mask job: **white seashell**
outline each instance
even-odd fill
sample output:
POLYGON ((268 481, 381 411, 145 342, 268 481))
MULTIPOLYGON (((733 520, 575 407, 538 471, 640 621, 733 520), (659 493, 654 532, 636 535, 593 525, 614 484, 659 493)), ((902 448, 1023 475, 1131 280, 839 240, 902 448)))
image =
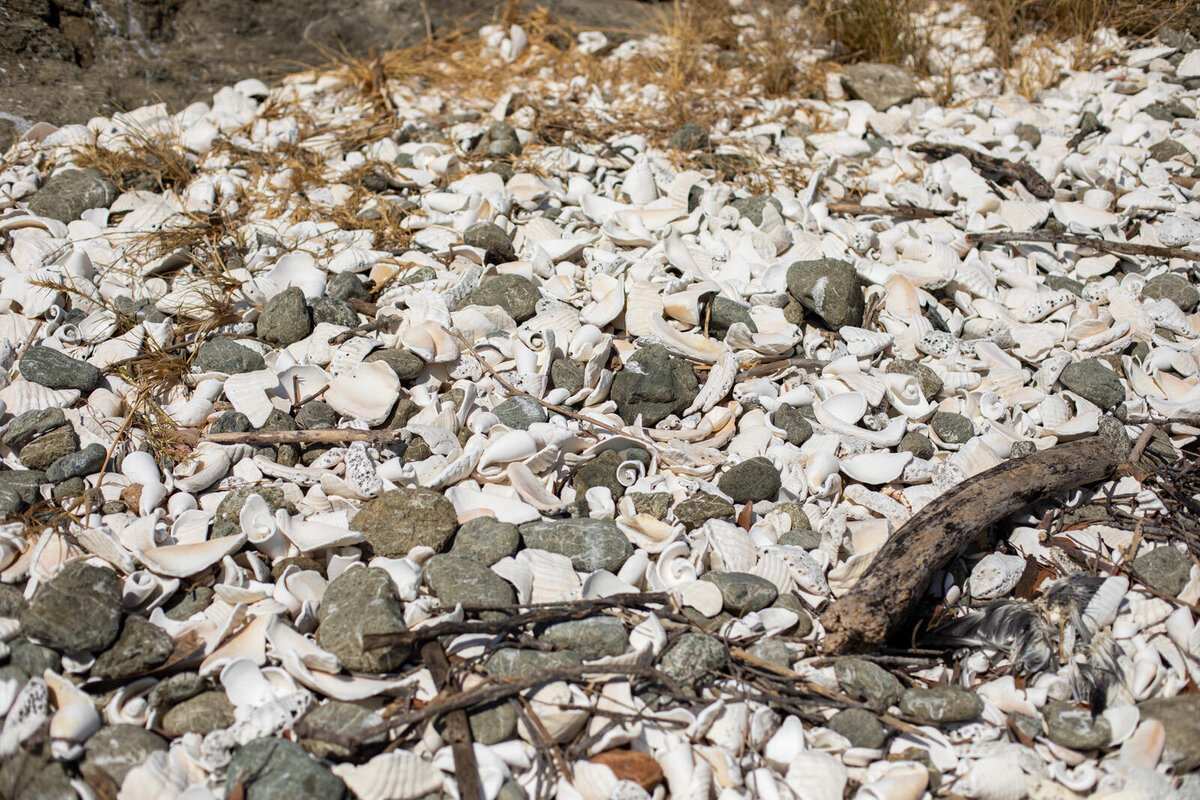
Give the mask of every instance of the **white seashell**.
POLYGON ((1029 794, 1028 778, 1023 771, 1009 759, 997 757, 979 759, 973 763, 965 775, 955 784, 957 791, 974 800, 1022 800, 1029 794))
POLYGON ((993 599, 1004 596, 1015 587, 1026 567, 1025 557, 994 553, 990 553, 975 564, 968 580, 968 587, 972 597, 978 599, 993 599))
POLYGON ((67 408, 73 405, 79 400, 81 393, 76 389, 56 390, 23 380, 18 380, 0 389, 0 400, 7 411, 15 416, 33 410, 44 410, 50 408, 67 408))
POLYGON ((614 520, 617 526, 630 542, 650 553, 658 553, 684 532, 682 525, 671 525, 649 514, 638 514, 633 516, 619 516, 614 520))
POLYGON ((720 591, 716 584, 698 580, 682 586, 679 590, 681 603, 698 611, 706 617, 712 617, 720 612, 724 602, 720 591))
POLYGON ((572 567, 570 559, 562 555, 541 550, 528 548, 518 553, 514 560, 527 566, 531 573, 532 581, 530 601, 534 603, 543 603, 566 599, 572 599, 577 596, 582 587, 579 577, 572 567))
POLYGON ((254 427, 261 427, 275 408, 267 394, 280 388, 279 379, 275 372, 267 369, 228 376, 224 383, 224 392, 226 397, 236 410, 246 415, 254 427))
POLYGON ((210 487, 228 472, 231 465, 231 456, 227 447, 207 442, 201 442, 194 448, 191 459, 177 466, 173 472, 175 486, 181 491, 192 493, 200 492, 210 487))
POLYGON ((344 416, 365 422, 369 427, 384 423, 399 397, 400 382, 392 368, 385 361, 361 362, 350 371, 334 378, 323 398, 335 411, 344 416))
POLYGON ((870 331, 845 325, 837 331, 847 343, 847 350, 856 357, 863 358, 880 353, 892 344, 894 337, 888 333, 876 331, 870 331))
POLYGON ((400 335, 400 343, 428 363, 445 363, 455 361, 459 355, 459 346, 457 341, 443 326, 430 322, 414 325, 402 331, 400 335))
POLYGON ((924 765, 914 762, 900 762, 887 771, 884 776, 861 786, 855 797, 864 800, 919 800, 923 796, 928 785, 929 773, 924 765))
POLYGON ((802 751, 793 760, 788 767, 784 780, 798 800, 841 800, 848 777, 845 765, 827 753, 816 751, 802 751))
POLYGON ((116 800, 142 800, 146 798, 181 798, 188 787, 188 779, 184 766, 176 760, 171 761, 167 750, 153 751, 141 764, 129 769, 116 800))
POLYGON ((160 575, 182 578, 198 574, 217 563, 226 556, 237 552, 246 542, 245 534, 240 533, 194 544, 170 545, 140 550, 135 555, 152 571, 160 575))
POLYGON ((362 765, 338 764, 331 769, 361 800, 413 800, 440 789, 443 781, 443 774, 434 764, 412 753, 398 751, 379 755, 362 765))
POLYGON ((344 512, 331 512, 327 522, 322 515, 314 515, 307 518, 293 517, 284 509, 278 509, 275 513, 275 523, 284 537, 303 553, 348 546, 362 542, 364 537, 360 532, 349 529, 344 512))
POLYGON ((708 546, 709 558, 712 568, 724 572, 746 572, 754 566, 758 558, 757 548, 748 533, 734 524, 719 519, 710 519, 703 524, 700 531, 708 546))
MULTIPOLYGON (((84 742, 102 726, 102 720, 90 697, 66 679, 47 669, 43 676, 47 687, 53 695, 57 710, 51 719, 50 734, 52 741, 73 744, 80 744, 84 742)), ((62 758, 71 757, 65 754, 77 752, 74 747, 61 747, 56 756, 62 758)))
POLYGON ((684 412, 685 417, 697 411, 706 413, 726 397, 736 381, 739 368, 738 360, 731 350, 726 349, 711 367, 704 386, 684 412))
POLYGON ((1115 575, 1106 578, 1090 600, 1082 615, 1082 620, 1090 634, 1095 634, 1104 628, 1112 624, 1116 617, 1121 603, 1129 589, 1129 580, 1125 576, 1115 575))
POLYGON ((49 693, 47 685, 41 677, 32 677, 19 691, 8 710, 0 734, 0 756, 5 757, 11 756, 22 743, 39 730, 48 715, 49 693))
POLYGON ((898 479, 912 458, 912 453, 906 452, 897 453, 873 452, 845 458, 839 462, 840 470, 850 478, 863 484, 876 485, 890 483, 898 479))

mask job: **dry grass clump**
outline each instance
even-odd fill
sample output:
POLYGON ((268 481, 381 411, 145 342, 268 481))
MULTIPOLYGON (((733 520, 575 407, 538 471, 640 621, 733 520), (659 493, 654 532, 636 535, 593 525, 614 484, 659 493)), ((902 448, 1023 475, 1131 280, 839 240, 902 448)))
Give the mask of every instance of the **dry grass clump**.
POLYGON ((817 15, 827 35, 846 49, 845 60, 901 64, 920 57, 928 45, 916 22, 916 15, 923 7, 915 0, 816 0, 809 6, 817 15))
POLYGON ((995 52, 1000 66, 1008 68, 1016 63, 1016 44, 1027 35, 1044 36, 1057 41, 1073 41, 1072 66, 1077 69, 1090 68, 1111 55, 1098 46, 1095 35, 1100 29, 1109 28, 1126 37, 1143 38, 1152 36, 1164 27, 1171 26, 1200 29, 1200 13, 1194 0, 973 0, 973 11, 988 22, 988 42, 995 52))
POLYGON ((121 190, 141 189, 160 192, 170 189, 182 189, 190 181, 193 166, 184 152, 177 146, 159 137, 143 133, 136 133, 127 137, 127 147, 119 150, 108 149, 92 143, 76 150, 76 164, 81 168, 94 168, 110 180, 121 190))

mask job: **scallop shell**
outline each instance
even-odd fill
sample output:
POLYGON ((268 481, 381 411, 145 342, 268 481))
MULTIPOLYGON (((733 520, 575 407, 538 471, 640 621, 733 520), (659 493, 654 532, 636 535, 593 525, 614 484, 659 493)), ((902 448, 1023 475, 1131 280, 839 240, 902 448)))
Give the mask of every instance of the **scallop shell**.
POLYGON ((965 775, 955 784, 957 791, 974 800, 1023 800, 1029 793, 1028 778, 1011 760, 994 757, 981 759, 973 763, 965 775))
POLYGON ((860 358, 872 356, 885 350, 892 344, 894 337, 887 333, 848 326, 844 326, 837 331, 847 343, 847 350, 853 355, 860 358))
POLYGON ((701 531, 708 548, 708 557, 712 568, 724 572, 747 572, 754 566, 758 558, 757 548, 748 533, 736 525, 717 519, 710 519, 703 524, 701 531))
POLYGON ((385 421, 399 397, 400 382, 392 368, 385 361, 362 362, 349 372, 335 377, 322 398, 337 412, 352 419, 361 420, 369 426, 377 426, 385 421))
POLYGON ((81 393, 74 389, 57 390, 24 380, 18 380, 0 389, 0 399, 6 411, 15 416, 34 410, 44 410, 50 408, 66 408, 72 406, 79 400, 81 393))
POLYGON ((236 410, 246 415, 255 428, 263 426, 275 407, 267 394, 276 390, 280 387, 278 375, 273 370, 265 369, 228 376, 224 383, 224 392, 226 397, 236 410))
POLYGON ((534 603, 543 603, 576 598, 582 587, 578 574, 574 570, 568 557, 547 551, 528 548, 517 553, 516 561, 527 566, 532 575, 532 586, 529 600, 534 603))

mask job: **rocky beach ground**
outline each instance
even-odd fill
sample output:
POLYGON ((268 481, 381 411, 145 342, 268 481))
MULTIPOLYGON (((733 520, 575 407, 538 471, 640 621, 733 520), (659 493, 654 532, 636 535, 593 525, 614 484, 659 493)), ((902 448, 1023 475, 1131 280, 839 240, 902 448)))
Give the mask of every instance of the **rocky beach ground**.
POLYGON ((1102 26, 1073 38, 1028 34, 1001 51, 986 21, 962 4, 917 10, 909 21, 926 48, 887 64, 856 59, 799 7, 738 3, 637 7, 635 26, 622 3, 498 10, 450 36, 454 8, 361 6, 300 33, 292 16, 270 35, 344 43, 356 53, 320 69, 255 77, 235 49, 193 70, 219 40, 186 34, 193 6, 30 5, 0 39, 4 62, 11 128, 0 168, 0 798, 546 799, 1200 798, 1200 479, 1195 460, 1200 421, 1199 43, 1181 28, 1143 36, 1102 26), (91 51, 100 8, 155 46, 180 48, 170 102, 143 103, 159 86, 144 58, 91 51), (862 629, 846 630, 848 610, 875 585, 915 585, 913 606, 881 597, 862 629), (925 563, 897 575, 906 543, 939 524, 948 529, 925 563), (40 98, 55 68, 93 88, 40 98), (110 64, 109 78, 82 78, 88 59, 110 64))

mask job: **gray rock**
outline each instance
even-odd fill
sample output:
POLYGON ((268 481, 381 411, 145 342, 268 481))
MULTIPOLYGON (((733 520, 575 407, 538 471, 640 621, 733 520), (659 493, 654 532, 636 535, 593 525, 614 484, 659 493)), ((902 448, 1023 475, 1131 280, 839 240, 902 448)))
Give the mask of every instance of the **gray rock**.
POLYGON ((249 484, 234 487, 222 500, 218 505, 214 520, 218 522, 228 522, 237 523, 243 506, 250 495, 256 494, 262 497, 272 514, 280 509, 288 509, 289 513, 295 513, 295 507, 286 501, 283 491, 280 487, 249 484))
POLYGON ((385 348, 374 351, 364 358, 364 362, 384 361, 391 367, 401 381, 413 380, 419 377, 425 368, 424 362, 412 352, 402 348, 385 348))
MULTIPOLYGON (((506 698, 494 702, 475 706, 466 712, 473 742, 484 745, 496 744, 516 738, 517 730, 517 716, 512 704, 506 698)), ((441 735, 446 736, 444 717, 434 724, 441 735)))
POLYGON ((312 323, 314 327, 322 322, 346 328, 355 328, 359 323, 358 313, 346 303, 329 297, 320 297, 312 301, 311 306, 312 323))
POLYGON ((547 422, 548 418, 545 408, 532 398, 525 396, 515 396, 502 401, 491 410, 502 423, 510 428, 525 430, 535 423, 547 422))
POLYGON ((761 226, 762 222, 763 211, 768 204, 774 205, 777 211, 782 214, 782 203, 775 197, 768 195, 752 195, 747 197, 739 198, 729 204, 738 211, 740 215, 748 220, 755 226, 761 226))
POLYGON ((1012 713, 1007 716, 1010 724, 1019 731, 1032 739, 1045 735, 1045 729, 1041 717, 1033 717, 1018 713, 1012 713))
POLYGON ((617 476, 617 469, 623 460, 616 450, 605 450, 577 469, 573 479, 573 486, 577 495, 586 506, 585 494, 589 489, 600 487, 609 489, 613 499, 618 500, 623 496, 625 488, 620 482, 617 476))
POLYGON ((401 488, 384 492, 378 497, 364 504, 351 520, 350 528, 362 532, 375 555, 393 558, 405 556, 412 547, 427 546, 438 552, 443 551, 457 529, 457 515, 452 504, 438 492, 423 488, 401 488))
POLYGON ((1091 358, 1068 364, 1059 377, 1059 381, 1064 387, 1088 400, 1104 410, 1110 410, 1125 400, 1125 389, 1117 375, 1098 359, 1091 358))
POLYGON ((840 711, 827 722, 827 727, 847 738, 853 746, 880 750, 888 739, 887 731, 875 715, 865 709, 855 708, 848 708, 840 711))
POLYGON ((710 519, 728 520, 734 516, 734 507, 729 501, 711 494, 700 492, 677 504, 674 510, 674 517, 689 530, 699 527, 710 519))
POLYGON ((922 393, 927 400, 932 400, 940 394, 943 388, 943 382, 934 370, 924 364, 901 358, 894 358, 889 363, 886 370, 888 374, 898 373, 910 375, 917 380, 922 393))
POLYGON ((1164 762, 1173 766, 1175 775, 1187 773, 1200 767, 1200 694, 1183 694, 1168 698, 1153 698, 1138 704, 1142 719, 1155 719, 1162 723, 1165 730, 1164 762))
POLYGON ((520 546, 520 534, 516 525, 502 522, 492 517, 478 517, 461 525, 455 535, 450 554, 458 556, 469 556, 477 559, 486 566, 491 566, 502 559, 516 554, 520 546))
POLYGON ((842 74, 842 84, 851 98, 865 100, 878 111, 884 111, 893 106, 903 104, 923 95, 911 73, 895 65, 872 63, 859 63, 847 67, 842 74))
POLYGON ((19 458, 22 464, 31 470, 46 470, 59 459, 77 452, 79 448, 79 439, 72 426, 65 425, 40 436, 22 447, 19 452, 19 458))
POLYGON ((117 198, 120 190, 96 169, 77 170, 65 170, 52 175, 32 198, 29 204, 30 211, 38 215, 52 218, 67 223, 77 220, 83 212, 91 208, 108 208, 117 198))
POLYGON ((1019 441, 1012 444, 1009 456, 1012 459, 1018 459, 1027 457, 1033 454, 1037 451, 1036 445, 1031 441, 1019 441))
POLYGON ((203 342, 197 349, 191 364, 202 372, 216 372, 230 375, 266 369, 263 356, 225 336, 217 336, 203 342))
POLYGON ((709 134, 705 128, 695 123, 686 123, 672 132, 669 138, 669 145, 674 149, 690 151, 708 149, 711 145, 709 134))
POLYGON ((791 526, 788 531, 812 531, 811 522, 801 506, 797 503, 793 502, 782 502, 776 504, 772 509, 773 512, 777 511, 785 513, 791 521, 791 526))
POLYGON ((51 496, 53 500, 62 501, 80 495, 85 491, 87 487, 83 479, 79 477, 72 477, 54 485, 51 496))
POLYGON ((354 272, 340 272, 331 276, 326 283, 325 296, 332 299, 344 301, 354 298, 369 302, 372 297, 363 282, 354 272))
POLYGON ((314 400, 306 403, 297 410, 294 419, 298 428, 307 430, 322 429, 328 429, 336 427, 339 415, 328 404, 320 400, 314 400))
POLYGON ((782 405, 772 414, 772 424, 784 430, 788 442, 799 447, 811 437, 813 430, 810 422, 798 411, 793 406, 782 405))
POLYGON ((496 800, 528 800, 528 795, 525 789, 513 779, 509 778, 504 781, 497 795, 496 800))
POLYGON ((969 440, 975 433, 974 426, 970 419, 962 415, 950 412, 943 412, 939 411, 934 413, 930 424, 934 432, 945 442, 951 444, 961 444, 969 440))
POLYGON ((750 612, 759 610, 772 604, 778 596, 778 589, 773 583, 761 577, 747 573, 710 571, 704 574, 700 579, 716 585, 720 591, 723 599, 723 609, 738 618, 750 612))
POLYGON ((726 662, 725 648, 717 638, 703 634, 691 632, 680 635, 663 655, 659 666, 664 675, 684 685, 689 685, 702 678, 708 677, 726 662))
POLYGON ((550 380, 553 388, 564 388, 572 395, 579 391, 583 386, 583 372, 579 366, 568 360, 560 358, 553 361, 550 368, 550 380))
POLYGON ((212 603, 213 591, 210 587, 198 586, 173 598, 165 607, 165 612, 167 617, 176 621, 184 621, 194 614, 207 608, 212 603))
POLYGON ((525 546, 562 554, 571 559, 573 568, 584 573, 604 569, 616 574, 632 553, 633 548, 630 542, 610 519, 573 518, 561 520, 537 521, 524 524, 519 529, 525 546))
POLYGON ((27 411, 14 418, 5 430, 2 441, 4 445, 14 450, 18 450, 38 436, 67 424, 65 416, 62 410, 58 408, 27 411))
POLYGON ((614 616, 598 615, 578 620, 572 620, 549 625, 539 635, 539 639, 560 648, 572 650, 585 660, 590 660, 608 656, 618 656, 624 654, 628 648, 629 637, 624 624, 614 616))
POLYGON ((787 285, 789 293, 808 310, 818 315, 830 329, 836 330, 848 325, 857 327, 861 326, 864 312, 864 300, 859 279, 852 264, 831 258, 812 261, 799 261, 792 264, 787 273, 787 285))
POLYGON ((792 546, 799 547, 805 550, 811 550, 815 549, 820 545, 821 537, 817 532, 810 530, 792 530, 782 533, 779 537, 778 544, 786 546, 792 546))
POLYGON ((1107 719, 1099 715, 1093 716, 1091 709, 1081 708, 1070 702, 1053 701, 1046 704, 1042 711, 1046 726, 1048 738, 1060 745, 1077 750, 1094 750, 1106 747, 1111 740, 1111 730, 1107 719))
POLYGON ((1132 451, 1132 444, 1126 432, 1124 424, 1113 415, 1105 415, 1100 421, 1098 428, 1098 434, 1118 456, 1124 459, 1128 459, 1132 451))
POLYGON ((710 337, 723 340, 732 325, 740 323, 744 325, 752 332, 757 332, 757 327, 749 312, 749 308, 743 304, 723 296, 716 296, 711 302, 709 306, 708 328, 710 337))
POLYGON ((28 606, 21 590, 11 584, 0 584, 0 617, 19 618, 28 606))
POLYGON ((1168 138, 1155 143, 1148 148, 1148 158, 1161 162, 1167 162, 1177 158, 1184 158, 1191 155, 1187 148, 1175 140, 1168 138))
POLYGON ((358 741, 360 746, 374 746, 386 741, 386 732, 368 733, 384 723, 383 717, 375 711, 364 708, 357 704, 331 700, 311 708, 296 724, 295 730, 303 745, 308 751, 319 758, 349 758, 358 748, 349 748, 344 743, 348 741, 358 741))
POLYGON ((1019 140, 1027 142, 1034 149, 1039 147, 1042 138, 1040 130, 1036 126, 1026 123, 1021 123, 1016 130, 1016 134, 1019 140))
POLYGON ((640 514, 648 514, 660 520, 665 519, 670 510, 671 496, 669 492, 655 492, 645 493, 639 492, 637 493, 627 493, 634 505, 635 513, 640 514))
POLYGON ((348 793, 344 782, 307 753, 301 745, 283 738, 268 737, 255 740, 238 748, 233 755, 226 772, 226 781, 229 786, 243 785, 245 800, 275 800, 282 797, 291 800, 342 800, 348 793))
POLYGON ((99 652, 108 648, 118 637, 121 618, 121 582, 114 571, 76 561, 65 565, 55 577, 39 585, 21 621, 21 633, 33 640, 67 653, 99 652))
POLYGON ((60 654, 54 649, 34 643, 23 637, 18 637, 9 642, 10 655, 9 660, 10 665, 19 669, 30 677, 41 677, 47 668, 55 672, 61 672, 62 662, 60 654))
POLYGON ((195 672, 180 672, 165 678, 152 688, 147 697, 148 706, 156 709, 165 708, 170 708, 198 695, 207 688, 207 682, 195 672))
POLYGON ((781 487, 781 478, 778 470, 771 461, 763 457, 755 457, 736 464, 725 472, 718 481, 718 487, 736 503, 742 503, 773 499, 778 493, 781 487))
POLYGON ((337 655, 343 668, 356 672, 382 673, 397 670, 409 656, 410 647, 397 645, 370 649, 364 649, 363 637, 369 634, 381 634, 407 631, 403 618, 403 607, 391 579, 383 569, 366 568, 345 572, 328 584, 318 612, 317 640, 320 646, 337 655))
POLYGON ((306 338, 312 332, 312 322, 309 308, 306 304, 303 291, 298 287, 290 287, 271 298, 263 308, 256 325, 256 332, 258 337, 275 345, 286 346, 306 338))
MULTIPOLYGON (((298 462, 300 446, 294 443, 281 443, 277 445, 259 448, 257 454, 265 456, 284 466, 293 466, 298 462)), ((279 409, 273 409, 258 431, 294 431, 299 428, 290 415, 279 409)))
POLYGON ((1085 284, 1061 274, 1047 274, 1045 280, 1046 287, 1056 290, 1064 290, 1069 291, 1078 296, 1082 296, 1082 292, 1085 284))
POLYGON ((97 443, 93 443, 79 451, 65 455, 51 464, 46 473, 46 481, 53 483, 61 483, 73 478, 79 478, 97 473, 104 464, 107 454, 103 445, 97 443))
POLYGON ((0 796, 8 800, 77 800, 78 795, 73 788, 62 764, 31 753, 19 746, 12 755, 0 762, 0 796))
MULTIPOLYGON (((463 234, 463 241, 466 245, 483 249, 487 260, 492 263, 513 261, 516 255, 511 238, 506 231, 495 224, 490 222, 477 222, 466 228, 463 234)), ((478 303, 486 305, 499 303, 478 303)), ((467 305, 472 303, 464 301, 467 305)))
POLYGON ((759 659, 786 669, 791 669, 792 661, 790 653, 786 645, 777 639, 772 638, 761 641, 747 651, 753 656, 759 659))
POLYGON ((1200 302, 1200 292, 1182 275, 1175 273, 1164 273, 1148 280, 1143 287, 1141 294, 1144 299, 1170 299, 1186 313, 1192 313, 1200 302))
POLYGON ((209 433, 245 433, 252 430, 253 426, 248 417, 244 413, 233 411, 228 411, 221 414, 209 427, 209 433))
POLYGON ((633 423, 640 414, 643 425, 653 426, 669 415, 682 413, 697 395, 699 384, 689 362, 674 357, 660 344, 642 348, 630 358, 614 378, 610 390, 610 397, 617 403, 618 412, 626 423, 633 423))
POLYGON ((549 670, 579 666, 582 660, 580 655, 569 650, 545 651, 510 648, 501 648, 488 657, 484 663, 484 670, 488 675, 501 678, 525 678, 549 670))
POLYGON ((843 657, 835 661, 835 675, 841 689, 853 698, 869 704, 875 708, 884 710, 899 703, 904 689, 898 679, 878 665, 862 659, 843 657))
POLYGON ((1175 597, 1183 590, 1189 580, 1191 559, 1171 545, 1162 545, 1134 559, 1131 565, 1132 574, 1141 582, 1162 593, 1175 597))
POLYGON ((131 615, 126 617, 120 634, 114 645, 99 656, 92 669, 91 674, 102 679, 114 679, 130 677, 146 672, 164 663, 174 650, 174 643, 165 630, 140 617, 131 615))
POLYGON ((111 779, 116 787, 120 787, 131 768, 141 765, 153 752, 166 750, 168 743, 164 738, 140 726, 128 724, 105 726, 86 741, 84 758, 79 769, 94 787, 92 776, 98 772, 111 779))
POLYGON ((937 686, 929 688, 910 688, 901 695, 899 705, 903 713, 928 724, 935 724, 965 722, 976 718, 983 710, 983 703, 975 693, 958 686, 937 686))
POLYGON ((432 592, 444 606, 450 608, 459 603, 466 605, 510 605, 516 602, 515 591, 510 583, 487 567, 483 562, 472 556, 449 554, 441 554, 432 556, 424 565, 424 577, 432 592))
POLYGON ((102 378, 100 370, 93 365, 46 346, 33 344, 18 361, 18 371, 27 380, 54 389, 75 389, 86 395, 98 387, 102 378))
POLYGON ((903 436, 897 447, 897 452, 909 452, 913 453, 914 457, 927 460, 933 457, 934 453, 934 446, 931 440, 925 435, 915 432, 910 431, 903 436))
POLYGON ((490 279, 468 294, 459 304, 459 308, 472 305, 489 306, 499 306, 518 323, 526 321, 535 315, 537 302, 541 299, 541 291, 528 279, 518 275, 507 274, 490 279))
POLYGON ((229 727, 235 722, 234 708, 224 691, 207 691, 196 695, 173 706, 162 716, 161 727, 163 734, 172 739, 187 733, 197 733, 203 736, 213 731, 229 727))
POLYGON ((493 157, 500 157, 518 155, 522 152, 522 146, 515 129, 509 123, 502 121, 496 121, 489 127, 474 148, 474 152, 493 157))

